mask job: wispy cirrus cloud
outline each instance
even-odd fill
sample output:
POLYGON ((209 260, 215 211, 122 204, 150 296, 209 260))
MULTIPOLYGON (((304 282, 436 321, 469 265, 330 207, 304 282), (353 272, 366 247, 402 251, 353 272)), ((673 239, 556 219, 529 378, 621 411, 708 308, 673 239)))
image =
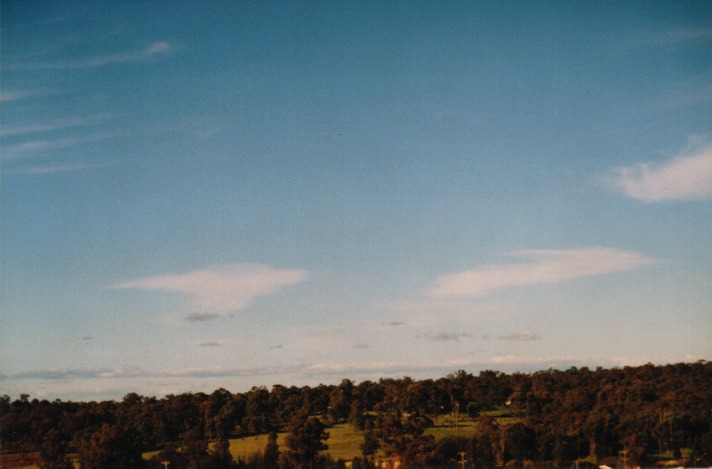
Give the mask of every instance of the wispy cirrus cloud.
POLYGON ((442 276, 436 280, 435 285, 428 291, 432 297, 473 297, 486 295, 494 291, 532 285, 553 284, 580 278, 633 270, 656 263, 657 261, 640 253, 605 247, 590 247, 581 249, 545 250, 524 250, 507 253, 511 257, 527 260, 519 263, 481 266, 461 272, 442 276))
POLYGON ((48 91, 35 90, 29 91, 6 91, 0 91, 0 102, 6 103, 39 97, 44 95, 52 93, 48 91))
POLYGON ((113 285, 117 289, 162 290, 184 294, 189 297, 193 306, 204 312, 191 314, 193 320, 201 320, 212 319, 210 315, 230 312, 246 308, 259 298, 274 292, 284 287, 306 281, 309 276, 306 271, 293 269, 276 269, 260 264, 230 264, 186 273, 142 278, 113 285))
POLYGON ((100 168, 106 167, 111 165, 111 162, 86 163, 87 162, 77 162, 75 163, 58 164, 36 165, 24 166, 12 168, 5 170, 5 174, 24 175, 35 175, 52 174, 74 172, 100 168))
POLYGON ((170 53, 173 49, 170 43, 163 41, 158 41, 141 50, 125 52, 92 57, 84 59, 80 59, 52 62, 34 62, 28 63, 10 64, 5 67, 8 70, 51 70, 74 69, 83 69, 96 68, 113 65, 139 63, 170 53))
POLYGON ((103 132, 90 135, 74 136, 56 139, 38 139, 10 145, 6 145, 3 152, 3 161, 10 161, 28 157, 41 153, 46 153, 50 152, 101 141, 116 137, 121 134, 114 132, 103 132))
POLYGON ((712 41, 712 28, 686 28, 657 33, 652 34, 642 39, 643 43, 650 46, 665 46, 689 42, 712 41))
POLYGON ((53 119, 47 121, 11 126, 4 126, 1 131, 3 139, 13 143, 3 145, 2 162, 9 165, 5 169, 5 174, 12 175, 40 175, 75 172, 105 167, 114 164, 112 160, 92 161, 47 161, 40 163, 26 163, 34 158, 77 147, 103 141, 117 137, 120 133, 108 131, 92 132, 86 129, 80 131, 75 128, 99 124, 111 118, 110 114, 100 114, 83 117, 72 117, 53 119), (79 134, 62 137, 51 135, 58 131, 63 134, 67 130, 80 132, 79 134))
POLYGON ((672 109, 703 105, 712 101, 712 84, 709 83, 712 78, 712 74, 706 74, 701 81, 704 83, 686 83, 678 88, 660 96, 653 105, 658 109, 665 111, 672 109))
POLYGON ((658 163, 646 162, 631 166, 615 168, 602 178, 604 184, 630 198, 646 202, 679 201, 703 199, 712 197, 712 145, 703 148, 691 154, 678 156, 664 163, 658 163))
POLYGON ((0 91, 0 102, 9 102, 19 100, 24 98, 23 94, 19 92, 14 92, 0 91))
POLYGON ((95 124, 105 121, 112 117, 108 114, 102 114, 85 117, 71 117, 48 120, 50 121, 14 126, 4 126, 0 131, 1 135, 5 137, 48 132, 70 128, 95 124))
POLYGON ((81 143, 79 139, 75 137, 66 137, 66 138, 51 140, 35 140, 6 146, 5 153, 3 160, 7 161, 16 159, 28 154, 51 151, 60 149, 80 144, 81 143))

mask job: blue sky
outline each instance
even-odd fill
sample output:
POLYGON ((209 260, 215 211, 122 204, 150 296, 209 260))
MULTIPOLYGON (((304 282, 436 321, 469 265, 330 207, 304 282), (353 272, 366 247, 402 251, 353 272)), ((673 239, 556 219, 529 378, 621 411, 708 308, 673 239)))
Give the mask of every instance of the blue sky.
POLYGON ((712 359, 712 5, 708 2, 208 2, 7 2, 3 2, 1 20, 2 280, 0 350, 0 392, 70 399, 120 398, 129 392, 153 395, 224 388, 241 392, 255 385, 329 383, 386 376, 439 377, 459 369, 519 371, 576 366, 616 366, 712 359))

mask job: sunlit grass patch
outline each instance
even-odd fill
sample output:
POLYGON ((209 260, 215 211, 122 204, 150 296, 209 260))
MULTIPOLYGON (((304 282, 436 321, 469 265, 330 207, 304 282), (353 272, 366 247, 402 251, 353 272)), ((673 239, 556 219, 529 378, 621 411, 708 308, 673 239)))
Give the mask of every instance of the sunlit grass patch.
MULTIPOLYGON (((268 434, 264 434, 247 436, 229 440, 230 444, 229 450, 235 460, 242 459, 244 460, 257 453, 262 453, 266 446, 268 439, 268 434)), ((277 442, 280 448, 280 451, 284 451, 283 447, 287 433, 282 432, 277 434, 277 442)))

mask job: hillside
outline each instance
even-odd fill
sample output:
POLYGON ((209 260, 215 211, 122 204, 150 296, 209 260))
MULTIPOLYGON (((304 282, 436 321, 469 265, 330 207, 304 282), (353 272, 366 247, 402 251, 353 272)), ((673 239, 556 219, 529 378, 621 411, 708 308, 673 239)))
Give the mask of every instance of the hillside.
POLYGON ((586 461, 595 462, 625 457, 627 464, 656 465, 670 460, 691 464, 706 463, 712 451, 712 362, 703 362, 591 370, 586 368, 507 374, 487 370, 474 375, 462 370, 437 380, 413 380, 408 377, 356 383, 344 379, 339 385, 256 387, 242 394, 219 389, 210 394, 187 393, 159 398, 127 394, 122 401, 85 402, 40 401, 24 394, 14 401, 7 395, 0 400, 0 440, 6 458, 35 453, 47 467, 65 467, 70 453, 85 468, 127 467, 163 467, 161 461, 171 461, 171 467, 270 467, 263 461, 271 432, 274 436, 273 452, 281 454, 280 464, 288 468, 317 463, 322 466, 338 465, 340 460, 364 464, 382 459, 399 460, 406 466, 449 465, 465 456, 469 467, 536 464, 566 465, 586 461))

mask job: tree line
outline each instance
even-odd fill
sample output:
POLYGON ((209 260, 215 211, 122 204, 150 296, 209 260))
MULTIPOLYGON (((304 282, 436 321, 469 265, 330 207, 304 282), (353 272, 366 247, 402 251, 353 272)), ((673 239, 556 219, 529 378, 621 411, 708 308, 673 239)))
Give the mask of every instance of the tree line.
POLYGON ((38 452, 44 468, 72 468, 67 455, 74 454, 83 468, 163 468, 166 461, 171 469, 188 468, 339 467, 344 461, 333 461, 323 452, 328 446, 328 426, 346 421, 363 434, 362 456, 352 461, 353 467, 372 467, 377 454, 392 457, 407 467, 451 465, 467 458, 467 467, 539 464, 566 465, 584 458, 595 461, 622 454, 632 463, 647 465, 660 458, 686 455, 693 464, 712 455, 712 362, 702 362, 603 369, 576 368, 510 374, 489 370, 474 375, 462 370, 439 379, 386 378, 357 384, 345 378, 339 385, 254 387, 246 392, 234 393, 222 388, 210 393, 187 393, 156 398, 129 393, 120 401, 83 402, 38 400, 24 394, 14 401, 7 395, 0 397, 0 445, 4 452, 21 453, 38 452), (426 431, 438 416, 468 416, 478 423, 469 437, 447 437, 438 441, 426 431), (269 433, 266 448, 246 460, 234 460, 229 450, 229 438, 269 433), (288 432, 282 446, 277 444, 277 432, 288 432), (160 450, 151 460, 144 460, 143 452, 160 450), (499 410, 506 419, 492 417, 492 410, 499 410))

